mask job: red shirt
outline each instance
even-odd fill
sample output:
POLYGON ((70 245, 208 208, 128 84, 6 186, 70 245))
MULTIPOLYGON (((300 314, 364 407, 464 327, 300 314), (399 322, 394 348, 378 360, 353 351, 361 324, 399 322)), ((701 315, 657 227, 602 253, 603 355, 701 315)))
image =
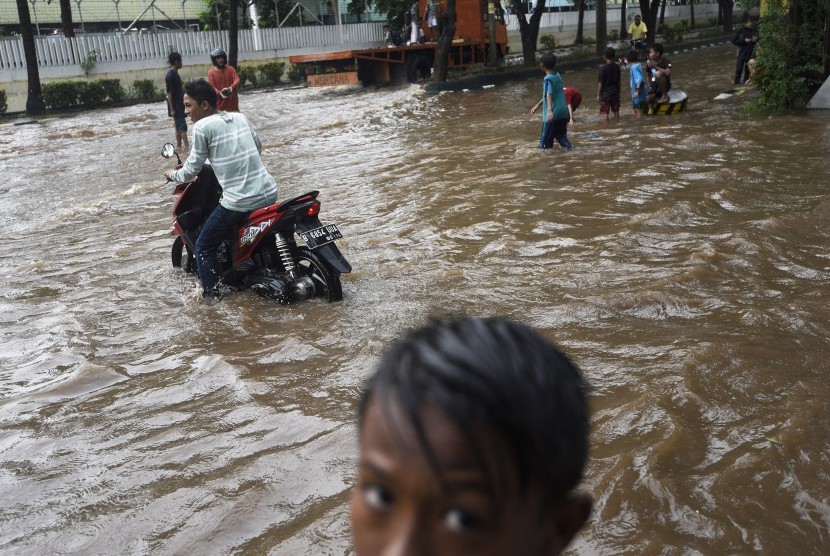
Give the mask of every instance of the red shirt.
POLYGON ((208 70, 208 81, 215 90, 217 94, 217 110, 222 111, 239 111, 238 96, 237 91, 241 84, 240 79, 232 66, 226 65, 224 68, 214 67, 208 70), (227 87, 232 87, 232 94, 226 98, 221 98, 220 91, 227 87))
POLYGON ((580 106, 582 98, 580 91, 574 88, 565 87, 564 92, 566 104, 571 105, 572 109, 575 110, 580 106))

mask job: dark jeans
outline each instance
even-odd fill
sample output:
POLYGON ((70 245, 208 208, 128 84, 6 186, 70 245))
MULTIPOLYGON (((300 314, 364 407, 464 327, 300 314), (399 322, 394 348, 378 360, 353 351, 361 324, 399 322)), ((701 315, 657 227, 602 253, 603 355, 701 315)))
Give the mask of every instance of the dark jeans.
POLYGON ((217 295, 216 287, 222 276, 222 268, 217 259, 217 251, 222 242, 232 234, 244 221, 250 213, 233 211, 218 205, 207 219, 196 242, 196 249, 195 258, 197 266, 197 270, 203 289, 203 295, 208 297, 217 295))
POLYGON ((734 84, 740 84, 746 81, 749 77, 749 71, 748 62, 751 58, 751 55, 746 57, 742 57, 739 55, 737 59, 735 77, 734 84))
POLYGON ((573 149, 573 145, 567 140, 567 129, 569 118, 556 119, 551 122, 544 121, 540 139, 539 148, 546 149, 552 148, 554 139, 564 148, 569 150, 573 149))

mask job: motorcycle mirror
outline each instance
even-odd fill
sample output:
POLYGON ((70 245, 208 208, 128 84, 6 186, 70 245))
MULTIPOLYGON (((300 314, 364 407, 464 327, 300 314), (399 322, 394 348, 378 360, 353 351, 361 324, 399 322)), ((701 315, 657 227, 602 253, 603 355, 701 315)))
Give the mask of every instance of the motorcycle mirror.
POLYGON ((172 158, 176 154, 174 145, 171 143, 167 143, 162 146, 161 155, 165 158, 172 158))

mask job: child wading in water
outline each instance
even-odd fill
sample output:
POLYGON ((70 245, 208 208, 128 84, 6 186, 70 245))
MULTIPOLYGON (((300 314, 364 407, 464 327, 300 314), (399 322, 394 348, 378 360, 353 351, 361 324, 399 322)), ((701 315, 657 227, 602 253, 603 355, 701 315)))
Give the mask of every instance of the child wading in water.
POLYGON ((638 60, 638 55, 636 51, 632 49, 627 54, 625 60, 630 69, 630 80, 632 104, 635 119, 640 119, 647 108, 646 99, 647 94, 645 78, 642 67, 638 60))
POLYGON ((597 100, 600 104, 600 109, 601 119, 607 122, 609 118, 609 113, 613 112, 615 118, 619 119, 620 95, 621 71, 619 66, 614 60, 616 54, 615 49, 611 47, 607 47, 604 51, 604 58, 605 62, 600 68, 597 87, 597 100))
POLYGON ((543 92, 542 99, 531 108, 531 114, 535 114, 539 107, 543 106, 542 117, 543 125, 538 148, 547 149, 552 148, 554 139, 564 148, 571 150, 574 146, 567 140, 567 128, 570 116, 565 99, 564 90, 561 77, 554 69, 556 62, 556 56, 551 53, 546 53, 541 56, 540 67, 546 74, 543 81, 543 92))
POLYGON ((432 325, 411 333, 392 347, 368 381, 359 408, 360 456, 351 509, 354 546, 357 556, 382 554, 477 555, 551 555, 561 553, 588 519, 593 504, 589 495, 576 491, 587 460, 589 419, 586 397, 587 384, 579 371, 561 351, 527 326, 498 318, 466 318, 432 325))

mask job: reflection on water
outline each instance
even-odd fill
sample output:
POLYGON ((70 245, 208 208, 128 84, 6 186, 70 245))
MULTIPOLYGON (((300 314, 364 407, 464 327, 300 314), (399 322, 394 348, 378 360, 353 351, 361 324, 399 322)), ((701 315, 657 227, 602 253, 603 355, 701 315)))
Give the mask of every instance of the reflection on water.
POLYGON ((528 111, 539 95, 541 78, 476 92, 426 96, 417 88, 357 91, 291 90, 244 95, 241 103, 263 139, 265 161, 280 183, 281 198, 319 188, 323 221, 337 222, 346 237, 340 244, 356 271, 344 279, 344 302, 275 306, 244 292, 210 308, 199 303, 197 283, 169 266, 171 192, 161 177, 169 163, 157 153, 174 132, 162 104, 106 110, 4 129, 1 147, 0 300, 0 548, 5 552, 147 553, 220 552, 341 554, 349 552, 347 502, 355 450, 354 409, 360 383, 388 341, 434 314, 504 315, 530 323, 558 342, 583 366, 595 389, 592 461, 584 484, 598 500, 593 520, 573 549, 577 552, 820 553, 830 534, 827 370, 830 251, 828 247, 830 114, 815 112, 771 119, 742 112, 739 98, 713 101, 731 82, 732 46, 668 54, 674 63, 673 82, 691 97, 689 114, 633 122, 624 105, 622 121, 602 126, 592 98, 596 71, 565 73, 565 84, 581 88, 586 98, 570 131, 576 151, 539 152, 535 147, 541 122, 528 111))

